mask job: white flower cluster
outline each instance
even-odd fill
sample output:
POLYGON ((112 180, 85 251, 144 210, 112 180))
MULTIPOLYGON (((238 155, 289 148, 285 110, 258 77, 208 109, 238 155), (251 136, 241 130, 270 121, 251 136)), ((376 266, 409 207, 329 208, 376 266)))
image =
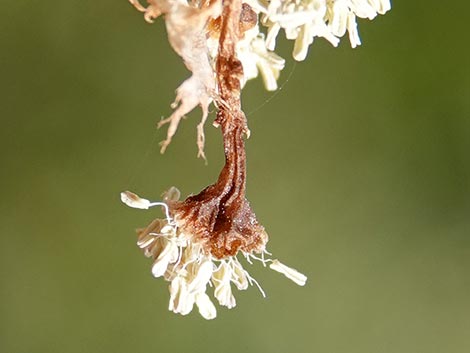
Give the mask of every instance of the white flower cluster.
POLYGON ((272 51, 268 50, 264 36, 264 34, 260 33, 257 25, 255 27, 245 32, 244 39, 237 44, 237 55, 242 64, 244 73, 244 84, 249 80, 256 78, 260 72, 266 90, 273 91, 277 89, 277 79, 279 78, 280 72, 285 67, 285 60, 272 51))
MULTIPOLYGON (((185 233, 178 225, 178 221, 172 220, 167 204, 159 202, 152 203, 130 192, 123 192, 120 197, 124 203, 133 208, 147 209, 153 206, 163 206, 166 214, 166 219, 156 219, 146 228, 139 231, 137 246, 143 250, 145 256, 153 259, 152 271, 153 277, 162 277, 170 283, 169 289, 170 293, 169 310, 184 315, 188 315, 196 304, 201 315, 206 319, 212 319, 216 317, 216 309, 206 292, 208 286, 214 287, 214 296, 220 305, 230 309, 236 306, 236 301, 232 291, 232 283, 238 290, 245 290, 250 285, 257 285, 264 297, 264 293, 259 285, 243 267, 235 255, 224 259, 217 259, 205 251, 202 244, 195 240, 195 236, 185 233)), ((276 260, 258 258, 252 254, 244 253, 245 258, 251 263, 251 259, 261 260, 263 264, 270 263, 270 268, 283 274, 297 284, 303 286, 306 282, 306 276, 276 260)), ((175 188, 171 188, 165 195, 164 200, 176 200, 179 196, 179 191, 175 188)))
POLYGON ((269 0, 248 0, 249 4, 262 14, 261 23, 268 28, 266 40, 267 49, 274 50, 277 36, 281 28, 284 29, 287 39, 295 40, 293 55, 294 59, 300 61, 305 59, 308 51, 309 45, 313 43, 315 37, 325 37, 332 45, 337 46, 340 38, 348 31, 350 42, 353 48, 361 44, 357 28, 356 17, 372 19, 379 14, 385 14, 391 7, 389 0, 269 0))
MULTIPOLYGON (((261 74, 266 89, 271 92, 278 88, 277 82, 280 72, 285 67, 285 60, 273 52, 279 32, 283 28, 287 38, 295 41, 293 56, 295 60, 301 61, 306 58, 309 46, 313 43, 315 37, 323 37, 336 47, 340 37, 344 36, 347 30, 352 48, 361 44, 357 28, 356 17, 372 19, 378 14, 383 14, 390 10, 390 0, 244 0, 256 14, 259 20, 253 27, 245 32, 237 45, 237 55, 243 66, 244 74, 242 85, 261 74), (260 30, 259 23, 268 28, 265 36, 260 30)), ((129 0, 139 11, 144 12, 146 21, 151 22, 160 15, 164 15, 169 41, 176 53, 181 56, 187 68, 193 74, 178 87, 176 99, 172 105, 173 113, 167 118, 160 121, 158 126, 169 124, 166 138, 161 144, 161 152, 163 153, 174 135, 182 118, 199 105, 202 110, 202 117, 197 129, 198 156, 204 158, 204 125, 208 116, 210 103, 217 99, 217 88, 214 68, 218 53, 218 37, 206 34, 208 22, 220 16, 222 9, 222 0, 214 0, 201 7, 201 0, 147 0, 149 6, 143 7, 138 0, 129 0)))

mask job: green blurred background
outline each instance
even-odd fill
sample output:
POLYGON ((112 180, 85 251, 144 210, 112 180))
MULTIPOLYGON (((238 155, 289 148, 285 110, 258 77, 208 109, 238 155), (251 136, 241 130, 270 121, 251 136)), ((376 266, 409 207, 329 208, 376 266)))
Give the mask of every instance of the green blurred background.
POLYGON ((293 43, 284 43, 277 51, 289 61, 279 81, 285 84, 276 96, 264 91, 260 80, 249 83, 243 95, 252 135, 248 143, 248 196, 258 217, 270 234, 269 248, 279 259, 309 275, 304 289, 258 264, 248 268, 269 295, 264 300, 255 288, 235 294, 239 305, 234 310, 218 309, 218 319, 206 323, 195 311, 186 318, 167 312, 167 284, 150 276, 150 263, 135 246, 134 230, 159 215, 158 210, 145 212, 128 209, 119 202, 119 191, 129 189, 154 200, 169 186, 177 185, 184 195, 195 193, 215 180, 223 161, 220 132, 207 124, 207 166, 196 158, 195 129, 201 111, 193 112, 182 125, 165 155, 159 155, 158 146, 166 131, 156 131, 155 123, 169 112, 175 89, 189 74, 168 45, 162 20, 149 26, 127 1, 8 1, 1 7, 0 38, 1 119, 0 144, 2 195, 0 205, 0 353, 145 352, 196 352, 453 353, 470 352, 470 81, 467 15, 470 7, 465 1, 394 2, 392 12, 371 22, 360 20, 359 27, 363 46, 353 50, 345 37, 337 50, 320 38, 315 42, 306 61, 295 65, 289 54, 293 43))

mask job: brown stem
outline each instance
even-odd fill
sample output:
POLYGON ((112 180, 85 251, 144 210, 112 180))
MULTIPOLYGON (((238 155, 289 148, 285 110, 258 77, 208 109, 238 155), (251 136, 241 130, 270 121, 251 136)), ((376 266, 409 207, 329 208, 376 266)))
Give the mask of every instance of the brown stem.
POLYGON ((225 164, 216 183, 209 186, 197 195, 188 197, 185 201, 174 205, 176 216, 187 230, 193 233, 203 241, 207 251, 217 258, 222 258, 235 255, 239 250, 246 252, 262 252, 268 239, 263 227, 258 222, 245 197, 246 181, 246 156, 244 140, 244 134, 248 132, 245 115, 241 109, 240 95, 241 91, 240 80, 243 76, 243 69, 241 63, 236 57, 236 45, 240 37, 240 22, 242 7, 242 0, 225 0, 221 20, 218 58, 216 64, 216 71, 219 96, 217 117, 215 123, 221 127, 224 142, 225 164))

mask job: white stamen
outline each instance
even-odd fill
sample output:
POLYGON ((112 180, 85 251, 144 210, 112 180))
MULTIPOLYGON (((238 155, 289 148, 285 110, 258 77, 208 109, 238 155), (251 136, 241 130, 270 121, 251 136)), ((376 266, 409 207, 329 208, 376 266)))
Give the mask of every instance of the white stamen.
POLYGON ((126 192, 121 192, 121 201, 127 205, 128 206, 134 208, 143 209, 147 209, 149 208, 151 204, 149 200, 141 198, 137 195, 129 191, 124 191, 126 192))
POLYGON ((170 225, 174 224, 174 223, 171 217, 169 212, 169 208, 167 204, 163 202, 154 202, 149 204, 149 207, 157 206, 161 206, 164 208, 166 217, 167 220, 170 225))
POLYGON ((203 262, 197 269, 197 271, 192 281, 189 283, 188 288, 189 292, 193 293, 204 292, 206 288, 206 286, 210 279, 213 273, 213 264, 211 260, 207 260, 203 262))
POLYGON ((265 297, 266 299, 266 295, 264 291, 258 282, 251 276, 245 271, 249 282, 250 282, 251 285, 254 285, 251 283, 255 283, 255 284, 261 293, 264 299, 265 297))
POLYGON ((201 293, 197 293, 195 296, 196 305, 198 306, 199 312, 206 320, 210 320, 215 318, 217 314, 216 309, 214 305, 207 294, 203 292, 201 293))
POLYGON ((164 208, 165 214, 167 220, 170 225, 174 225, 174 221, 172 219, 170 215, 169 208, 167 204, 163 202, 151 202, 148 200, 140 197, 136 194, 129 191, 124 191, 126 192, 121 192, 121 201, 128 206, 133 208, 144 209, 148 209, 155 206, 161 206, 164 208))
POLYGON ((148 247, 156 238, 152 236, 148 235, 145 235, 145 236, 138 240, 137 244, 141 249, 148 247))
POLYGON ((306 282, 307 278, 307 277, 296 270, 287 266, 283 264, 277 260, 273 260, 271 264, 270 263, 270 268, 278 272, 283 274, 297 284, 301 286, 304 286, 306 282))

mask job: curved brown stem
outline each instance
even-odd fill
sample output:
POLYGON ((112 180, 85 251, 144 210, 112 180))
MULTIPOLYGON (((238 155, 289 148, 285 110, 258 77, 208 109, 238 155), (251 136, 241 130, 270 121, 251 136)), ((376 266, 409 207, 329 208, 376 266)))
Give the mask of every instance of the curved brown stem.
POLYGON ((239 250, 246 252, 263 252, 268 238, 263 227, 258 222, 245 197, 246 181, 246 156, 244 140, 244 135, 248 132, 246 118, 241 108, 240 96, 241 92, 240 80, 243 76, 243 69, 241 63, 236 57, 235 46, 240 37, 240 17, 242 9, 242 0, 225 0, 221 21, 219 51, 216 66, 217 81, 220 98, 218 104, 219 108, 215 123, 221 127, 224 142, 225 164, 216 183, 207 187, 197 195, 188 197, 184 202, 174 204, 176 217, 185 227, 203 241, 207 251, 217 258, 222 258, 235 255, 239 250))

